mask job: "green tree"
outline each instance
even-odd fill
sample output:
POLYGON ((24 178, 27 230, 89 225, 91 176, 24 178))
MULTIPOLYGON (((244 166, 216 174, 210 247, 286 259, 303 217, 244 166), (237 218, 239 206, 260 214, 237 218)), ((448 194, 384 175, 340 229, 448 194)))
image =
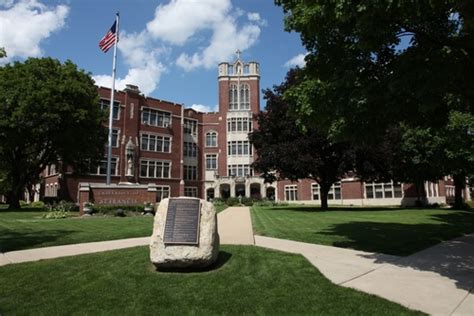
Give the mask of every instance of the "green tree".
POLYGON ((106 131, 102 124, 105 118, 103 113, 98 106, 98 94, 92 78, 70 61, 63 63, 51 58, 31 58, 22 63, 7 64, 0 69, 0 174, 2 178, 3 187, 7 187, 7 201, 13 209, 19 207, 19 199, 27 184, 38 177, 45 167, 53 163, 73 166, 77 171, 86 170, 89 162, 96 162, 102 157, 106 138, 106 131))
POLYGON ((5 49, 2 47, 0 47, 0 58, 8 57, 7 56, 5 49))
MULTIPOLYGON (((462 142, 449 142, 450 135, 441 135, 437 131, 447 129, 451 114, 457 112, 472 116, 474 96, 474 61, 474 2, 466 0, 426 1, 398 1, 386 0, 354 3, 348 0, 325 1, 321 0, 308 1, 276 0, 277 4, 282 6, 286 14, 286 28, 300 33, 302 41, 309 53, 302 82, 288 91, 286 97, 296 100, 296 112, 301 122, 307 125, 317 124, 319 128, 337 132, 337 137, 343 140, 349 140, 358 146, 377 147, 384 143, 387 132, 400 129, 400 147, 393 147, 393 155, 401 157, 410 152, 414 155, 412 166, 393 160, 395 164, 406 167, 404 171, 396 165, 389 166, 393 175, 410 181, 416 178, 432 179, 434 173, 438 178, 447 170, 465 175, 469 166, 465 165, 460 169, 453 168, 441 169, 438 164, 428 163, 432 152, 439 152, 440 137, 447 140, 443 143, 460 144, 465 143, 469 137, 464 133, 462 142), (413 139, 419 136, 427 142, 427 146, 420 146, 420 142, 413 139)), ((471 155, 462 146, 452 150, 467 155, 471 155)), ((444 165, 449 166, 449 156, 443 155, 444 165)), ((462 160, 468 160, 466 155, 462 160)))
POLYGON ((275 86, 272 90, 268 89, 264 91, 266 102, 266 110, 258 115, 258 130, 253 132, 249 137, 259 156, 253 164, 256 170, 261 172, 267 183, 283 179, 295 180, 309 178, 313 179, 320 185, 321 199, 321 209, 326 210, 328 206, 328 193, 332 184, 338 181, 349 171, 353 169, 354 153, 346 143, 332 141, 330 135, 321 133, 316 127, 308 127, 303 130, 298 125, 295 119, 291 114, 291 107, 295 105, 287 100, 283 100, 283 95, 295 82, 297 75, 297 70, 290 70, 284 83, 279 86, 275 86))

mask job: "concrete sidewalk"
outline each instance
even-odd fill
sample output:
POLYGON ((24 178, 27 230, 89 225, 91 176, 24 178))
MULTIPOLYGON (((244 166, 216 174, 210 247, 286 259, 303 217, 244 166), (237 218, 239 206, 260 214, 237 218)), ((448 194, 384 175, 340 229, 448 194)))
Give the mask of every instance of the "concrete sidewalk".
POLYGON ((265 237, 255 236, 256 245, 282 251, 302 254, 329 279, 336 284, 357 289, 367 293, 371 293, 403 305, 412 309, 419 310, 434 315, 474 315, 474 295, 473 291, 474 275, 474 235, 470 235, 437 245, 407 257, 399 257, 319 245, 265 237))
POLYGON ((229 207, 218 214, 218 231, 221 244, 230 244, 253 245, 255 244, 249 207, 229 207))

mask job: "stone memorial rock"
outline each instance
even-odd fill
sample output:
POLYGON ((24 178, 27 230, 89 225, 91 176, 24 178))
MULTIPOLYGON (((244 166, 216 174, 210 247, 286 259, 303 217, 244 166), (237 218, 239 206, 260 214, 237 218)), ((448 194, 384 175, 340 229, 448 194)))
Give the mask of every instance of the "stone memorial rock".
POLYGON ((195 198, 183 197, 178 198, 168 198, 164 199, 160 202, 155 215, 153 233, 151 237, 150 250, 150 258, 153 264, 159 269, 203 268, 208 266, 215 262, 218 256, 219 250, 219 237, 217 229, 217 217, 213 204, 204 200, 195 198))

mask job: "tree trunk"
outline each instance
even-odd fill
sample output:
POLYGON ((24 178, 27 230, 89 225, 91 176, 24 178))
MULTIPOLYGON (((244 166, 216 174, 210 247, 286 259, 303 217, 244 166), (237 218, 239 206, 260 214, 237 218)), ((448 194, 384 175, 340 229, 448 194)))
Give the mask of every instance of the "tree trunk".
POLYGON ((455 189, 455 195, 454 208, 458 209, 462 209, 464 206, 464 200, 462 194, 463 191, 465 187, 465 176, 461 174, 454 174, 453 177, 455 189))
POLYGON ((8 210, 16 210, 20 209, 20 198, 21 192, 18 192, 18 190, 11 190, 7 195, 7 204, 9 204, 8 210))
POLYGON ((415 184, 416 191, 417 193, 417 197, 416 206, 420 207, 422 206, 426 206, 428 202, 427 199, 425 190, 424 185, 424 181, 416 181, 415 184))
POLYGON ((321 210, 328 210, 328 193, 331 185, 324 184, 320 186, 321 190, 320 192, 321 194, 321 210))

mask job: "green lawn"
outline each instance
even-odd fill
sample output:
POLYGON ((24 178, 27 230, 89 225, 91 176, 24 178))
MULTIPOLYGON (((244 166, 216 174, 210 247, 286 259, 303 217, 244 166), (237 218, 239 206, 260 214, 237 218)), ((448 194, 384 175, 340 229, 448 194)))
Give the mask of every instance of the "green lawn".
POLYGON ((134 217, 109 217, 95 216, 87 218, 74 217, 63 219, 44 219, 40 217, 46 212, 30 211, 32 210, 12 211, 0 210, 0 252, 59 245, 87 242, 128 238, 150 236, 152 232, 153 217, 136 216, 134 217))
POLYGON ((474 232, 474 212, 434 209, 333 209, 324 212, 313 206, 293 206, 265 207, 253 206, 252 211, 253 228, 256 234, 266 236, 320 244, 402 256, 414 253, 445 240, 451 239, 465 234, 474 232))
POLYGON ((337 286, 326 279, 302 256, 277 252, 251 246, 226 246, 221 248, 219 263, 213 271, 188 273, 156 272, 150 262, 148 246, 87 255, 0 267, 0 315, 20 314, 61 315, 77 314, 100 315, 236 315, 248 314, 269 315, 404 315, 419 314, 389 301, 351 289, 337 286))

